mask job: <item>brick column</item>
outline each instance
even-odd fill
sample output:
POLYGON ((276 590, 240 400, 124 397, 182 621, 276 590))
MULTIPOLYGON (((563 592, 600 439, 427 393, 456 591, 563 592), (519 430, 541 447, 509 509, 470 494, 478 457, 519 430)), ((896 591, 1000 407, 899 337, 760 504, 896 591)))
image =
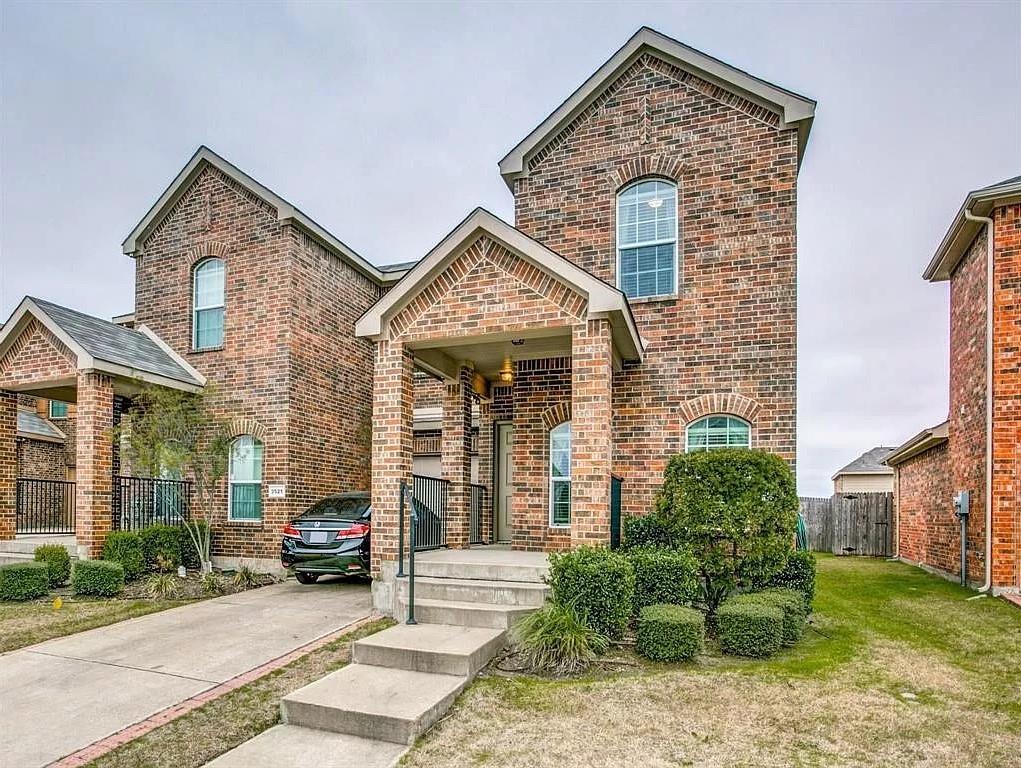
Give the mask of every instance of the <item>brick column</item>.
MULTIPOLYGON (((372 550, 371 571, 374 576, 380 575, 382 562, 398 560, 400 484, 402 480, 411 481, 413 432, 412 427, 414 394, 413 387, 413 357, 403 344, 387 341, 379 341, 376 350, 373 390, 373 416, 371 486, 372 512, 372 550)), ((405 528, 405 547, 407 547, 408 521, 411 511, 406 509, 405 528)))
POLYGON ((571 546, 609 545, 610 491, 612 460, 612 360, 611 333, 608 321, 600 318, 575 327, 572 338, 572 505, 571 546))
POLYGON ((17 396, 15 392, 0 391, 0 540, 13 539, 16 533, 16 499, 17 453, 16 441, 17 425, 17 396))
POLYGON ((100 558, 105 538, 112 528, 113 446, 112 436, 114 403, 113 385, 110 377, 94 372, 79 372, 77 382, 76 479, 76 534, 79 558, 100 558))
POLYGON ((475 371, 471 365, 460 367, 458 381, 446 383, 443 407, 443 420, 441 445, 443 478, 449 481, 447 501, 446 542, 449 548, 468 548, 470 539, 471 428, 472 412, 472 379, 475 371))
POLYGON ((477 449, 478 453, 478 483, 485 488, 482 510, 482 540, 490 543, 493 539, 494 510, 493 451, 494 427, 491 412, 491 400, 479 400, 479 416, 477 449))

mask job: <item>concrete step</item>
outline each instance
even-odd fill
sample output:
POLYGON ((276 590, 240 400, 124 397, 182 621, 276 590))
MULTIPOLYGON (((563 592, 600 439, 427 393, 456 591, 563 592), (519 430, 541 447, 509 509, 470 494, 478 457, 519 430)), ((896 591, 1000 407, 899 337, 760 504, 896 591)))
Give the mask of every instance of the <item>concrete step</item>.
POLYGON ((281 705, 283 720, 287 724, 402 744, 410 744, 441 717, 467 683, 467 677, 428 673, 353 663, 285 697, 281 705))
POLYGON ((11 556, 21 554, 33 555, 36 548, 45 544, 59 544, 65 546, 72 558, 76 557, 77 547, 74 536, 41 535, 26 535, 8 540, 0 540, 0 556, 11 556))
MULTIPOLYGON (((496 561, 481 563, 440 559, 424 559, 416 558, 415 569, 416 577, 439 578, 462 580, 500 581, 542 583, 548 571, 548 566, 496 561)), ((405 562, 405 573, 409 573, 409 564, 405 562)))
POLYGON ((501 629, 471 628, 422 623, 415 625, 400 624, 354 642, 352 660, 357 663, 421 672, 468 677, 472 677, 502 648, 506 632, 501 629))
POLYGON ((392 768, 408 748, 404 745, 289 725, 277 725, 206 764, 207 768, 308 768, 312 766, 328 766, 332 768, 392 768))
POLYGON ((0 565, 12 563, 30 562, 34 560, 34 555, 25 553, 15 552, 0 552, 0 565))
MULTIPOLYGON (((545 584, 532 581, 502 581, 483 579, 471 579, 441 578, 415 575, 416 599, 423 599, 527 606, 535 608, 542 606, 549 589, 545 584)), ((398 579, 397 584, 397 594, 399 598, 406 598, 409 584, 408 579, 398 579)))
MULTIPOLYGON (((416 621, 427 624, 443 624, 464 627, 481 628, 510 629, 517 620, 535 610, 535 607, 427 599, 419 599, 416 593, 415 608, 416 621)), ((401 622, 407 618, 407 603, 401 596, 395 602, 396 615, 401 622)))

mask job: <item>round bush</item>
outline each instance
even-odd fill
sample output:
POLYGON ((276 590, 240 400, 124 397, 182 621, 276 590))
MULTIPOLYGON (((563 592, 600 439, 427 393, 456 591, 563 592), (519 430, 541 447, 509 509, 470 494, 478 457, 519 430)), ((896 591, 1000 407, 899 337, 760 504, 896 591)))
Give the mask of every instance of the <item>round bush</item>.
POLYGON ((144 559, 144 570, 149 571, 155 571, 159 569, 161 561, 167 567, 175 569, 182 563, 182 537, 187 538, 188 534, 182 527, 161 524, 148 527, 139 531, 144 559))
POLYGON ((0 566, 0 600, 11 601, 25 601, 48 595, 50 582, 49 569, 45 562, 24 562, 22 563, 12 563, 0 566))
POLYGON ((769 586, 796 590, 803 595, 806 610, 810 612, 815 593, 816 563, 814 555, 807 551, 792 551, 788 555, 785 567, 767 582, 769 586))
POLYGON ((795 590, 774 588, 757 592, 745 593, 732 599, 736 602, 747 603, 756 603, 778 608, 783 612, 783 629, 781 642, 785 645, 794 645, 800 640, 804 633, 807 615, 803 594, 795 590))
POLYGON ((680 661, 692 659, 703 647, 705 631, 705 617, 700 611, 687 607, 675 605, 658 604, 645 607, 640 614, 637 627, 637 651, 647 658, 657 661, 680 661))
POLYGON ((43 563, 47 566, 49 575, 49 585, 54 588, 63 584, 70 578, 71 562, 69 551, 62 545, 41 545, 34 550, 34 561, 43 563))
POLYGON ((129 581, 133 581, 141 576, 145 569, 145 560, 143 552, 142 541, 139 533, 131 531, 112 531, 106 538, 102 552, 102 559, 106 561, 120 563, 123 568, 124 578, 129 581))
POLYGON ((717 616, 719 638, 722 651, 726 654, 753 657, 767 657, 779 650, 783 634, 783 613, 781 609, 760 603, 729 600, 719 608, 717 616))
POLYGON ((612 639, 622 637, 631 616, 635 586, 635 578, 633 566, 624 555, 605 548, 582 547, 571 551, 551 554, 548 579, 553 601, 559 605, 573 607, 584 622, 593 630, 612 639))
POLYGON ((698 576, 698 566, 692 554, 686 550, 657 547, 638 547, 625 551, 635 573, 635 594, 633 615, 637 616, 645 606, 660 604, 680 605, 692 602, 700 596, 701 586, 698 576))
POLYGON ((71 584, 75 595, 83 595, 107 597, 114 596, 120 593, 124 587, 124 569, 120 563, 98 560, 81 560, 75 563, 72 573, 71 584))

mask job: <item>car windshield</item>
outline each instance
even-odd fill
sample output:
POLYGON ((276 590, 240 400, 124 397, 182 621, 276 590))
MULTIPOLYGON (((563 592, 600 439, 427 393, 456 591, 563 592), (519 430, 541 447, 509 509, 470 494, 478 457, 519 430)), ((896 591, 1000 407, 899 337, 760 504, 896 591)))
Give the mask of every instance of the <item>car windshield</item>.
POLYGON ((370 503, 368 498, 333 498, 325 499, 317 503, 304 513, 301 517, 327 517, 350 521, 360 520, 367 517, 370 503))

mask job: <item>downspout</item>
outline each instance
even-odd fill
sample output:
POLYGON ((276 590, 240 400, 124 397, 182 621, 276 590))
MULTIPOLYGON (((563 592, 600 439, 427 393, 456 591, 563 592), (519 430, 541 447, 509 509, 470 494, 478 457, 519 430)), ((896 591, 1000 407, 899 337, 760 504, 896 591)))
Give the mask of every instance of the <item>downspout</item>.
POLYGON ((964 209, 964 215, 967 220, 986 224, 987 247, 986 252, 986 308, 987 312, 986 323, 986 474, 985 513, 985 581, 979 592, 986 592, 990 590, 992 577, 992 498, 993 474, 993 367, 994 263, 994 249, 993 245, 994 223, 992 218, 973 215, 970 209, 964 209))

